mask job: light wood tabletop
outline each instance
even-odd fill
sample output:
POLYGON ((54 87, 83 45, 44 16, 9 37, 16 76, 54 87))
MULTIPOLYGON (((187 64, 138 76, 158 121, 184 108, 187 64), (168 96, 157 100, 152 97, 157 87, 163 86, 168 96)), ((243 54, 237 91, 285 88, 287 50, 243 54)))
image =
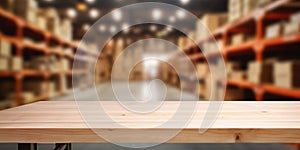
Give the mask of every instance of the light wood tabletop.
MULTIPOLYGON (((93 108, 98 105, 105 109, 106 114, 113 120, 123 125, 122 127, 114 125, 106 120, 102 121, 97 113, 92 111, 87 113, 95 118, 95 122, 101 127, 94 129, 116 138, 112 140, 122 143, 151 143, 160 142, 158 137, 173 131, 182 130, 166 142, 171 143, 272 143, 300 143, 300 102, 224 102, 215 119, 212 115, 210 119, 215 120, 212 126, 203 134, 199 132, 200 126, 207 111, 219 111, 217 110, 208 110, 209 102, 184 102, 166 101, 154 112, 145 114, 141 114, 129 111, 121 106, 120 103, 112 101, 86 101, 79 104, 93 108), (186 125, 181 128, 175 125, 181 121, 186 121, 190 111, 195 111, 186 125), (177 110, 181 104, 197 103, 194 110, 185 106, 186 110, 177 110), (159 127, 159 125, 173 118, 175 119, 165 126, 159 127), (179 114, 173 115, 179 111, 179 114)), ((86 118, 82 117, 75 102, 73 101, 43 101, 6 110, 0 112, 0 143, 80 143, 103 143, 108 142, 105 138, 97 135, 89 128, 89 124, 85 123, 86 118)))

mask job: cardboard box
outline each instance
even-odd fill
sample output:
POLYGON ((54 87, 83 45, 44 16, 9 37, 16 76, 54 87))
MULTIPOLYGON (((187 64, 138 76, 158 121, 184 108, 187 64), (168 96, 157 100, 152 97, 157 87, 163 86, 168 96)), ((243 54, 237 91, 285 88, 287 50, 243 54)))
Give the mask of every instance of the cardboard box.
POLYGON ((13 71, 19 71, 23 69, 23 61, 21 57, 11 57, 10 60, 10 70, 13 71))
POLYGON ((227 88, 226 91, 225 98, 224 96, 224 101, 240 101, 245 100, 245 94, 243 89, 237 88, 227 88))
POLYGON ((196 27, 195 40, 198 41, 208 37, 213 32, 217 29, 222 26, 227 22, 227 18, 228 18, 227 14, 223 13, 212 13, 210 14, 206 14, 197 22, 196 27))
POLYGON ((296 13, 292 15, 291 14, 290 21, 295 23, 297 22, 300 22, 300 12, 298 12, 296 13))
POLYGON ((50 81, 48 85, 49 87, 48 91, 49 97, 55 97, 57 93, 56 90, 56 83, 52 81, 51 82, 50 81))
POLYGON ((18 5, 14 5, 14 14, 15 14, 21 17, 28 22, 34 24, 36 22, 36 18, 38 9, 37 2, 34 0, 15 0, 15 4, 17 4, 18 5))
MULTIPOLYGON (((25 92, 23 91, 20 96, 21 101, 24 103, 32 102, 34 100, 35 96, 33 92, 25 92)), ((7 97, 7 99, 12 100, 16 100, 17 98, 16 93, 9 93, 7 97)))
POLYGON ((8 71, 9 69, 9 63, 8 58, 0 57, 0 71, 8 71))
POLYGON ((283 30, 284 24, 285 23, 281 22, 279 23, 278 23, 271 25, 266 28, 266 33, 265 37, 268 38, 273 38, 278 37, 283 34, 283 30))
POLYGON ((257 8, 258 8, 259 2, 261 0, 242 0, 244 1, 243 4, 243 15, 245 16, 249 14, 257 8))
POLYGON ((33 92, 36 96, 40 96, 44 95, 48 93, 48 90, 47 83, 42 81, 26 80, 23 83, 23 90, 25 91, 29 91, 33 92))
POLYGON ((289 35, 293 34, 298 33, 300 32, 300 22, 289 22, 291 23, 286 23, 284 26, 284 33, 285 35, 289 35))
POLYGON ((0 58, 1 56, 4 57, 10 57, 11 55, 12 44, 6 41, 2 40, 0 40, 0 58))
POLYGON ((35 25, 39 28, 43 30, 47 30, 47 18, 45 16, 39 15, 38 15, 36 19, 36 21, 35 25))
POLYGON ((247 76, 247 80, 252 83, 259 84, 265 83, 269 84, 273 83, 273 63, 269 63, 263 62, 265 63, 259 62, 250 62, 248 65, 247 76))
POLYGON ((196 63, 197 77, 202 79, 209 73, 209 69, 208 64, 204 63, 198 63, 197 65, 196 63))
POLYGON ((246 41, 246 37, 245 34, 235 34, 237 35, 233 35, 232 38, 231 44, 233 45, 237 45, 241 44, 246 41))
POLYGON ((237 62, 227 62, 226 65, 227 78, 232 78, 232 74, 234 71, 241 70, 241 63, 237 62))
POLYGON ((61 61, 62 65, 61 63, 62 66, 62 70, 65 71, 69 71, 70 70, 70 66, 69 61, 68 59, 62 59, 61 61))
POLYGON ((247 80, 247 73, 244 71, 233 71, 231 74, 230 78, 228 79, 233 79, 238 81, 242 81, 247 80))
POLYGON ((285 62, 279 62, 275 63, 274 70, 275 86, 292 89, 290 88, 299 88, 300 86, 300 80, 299 76, 300 72, 300 62, 298 61, 287 61, 285 62))

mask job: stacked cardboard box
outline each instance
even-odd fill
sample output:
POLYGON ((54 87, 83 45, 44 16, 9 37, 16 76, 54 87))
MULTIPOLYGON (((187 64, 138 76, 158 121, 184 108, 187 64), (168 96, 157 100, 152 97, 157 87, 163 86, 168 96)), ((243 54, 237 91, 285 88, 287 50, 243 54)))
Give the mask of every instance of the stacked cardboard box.
POLYGON ((61 65, 62 71, 65 71, 66 72, 70 70, 70 63, 68 59, 66 58, 65 58, 61 60, 61 65))
POLYGON ((38 12, 36 18, 35 25, 39 28, 43 30, 47 30, 47 18, 43 15, 42 10, 38 10, 38 12))
POLYGON ((38 5, 36 1, 34 0, 14 0, 14 13, 19 16, 26 20, 26 21, 34 24, 36 22, 36 18, 38 9, 38 5))
POLYGON ((40 96, 44 95, 48 93, 48 90, 47 83, 42 81, 29 80, 25 80, 23 83, 23 91, 28 91, 33 92, 35 96, 40 96))
POLYGON ((60 28, 60 33, 58 35, 62 38, 68 41, 71 41, 73 38, 73 34, 72 21, 69 19, 64 19, 61 21, 60 28))
POLYGON ((248 79, 248 83, 249 82, 257 84, 267 83, 268 84, 273 83, 273 63, 269 62, 250 62, 248 65, 247 75, 248 79))
POLYGON ((278 37, 283 34, 284 22, 278 22, 280 23, 276 23, 271 25, 266 28, 266 33, 265 37, 268 38, 274 38, 278 37))
POLYGON ((229 7, 228 5, 229 11, 229 22, 231 22, 235 21, 243 16, 243 0, 229 0, 229 7))
MULTIPOLYGON (((53 33, 58 36, 60 36, 61 32, 60 27, 60 19, 57 11, 55 11, 57 10, 53 8, 49 8, 45 10, 41 12, 40 11, 40 15, 44 16, 47 20, 47 30, 51 32, 52 33, 53 33)), ((65 33, 64 31, 63 33, 65 33)))
POLYGON ((224 96, 224 101, 237 101, 244 100, 245 98, 245 93, 243 89, 237 88, 227 88, 226 91, 225 98, 224 96))
POLYGON ((196 41, 199 41, 210 36, 212 32, 213 32, 220 27, 224 25, 227 21, 227 14, 206 14, 197 22, 196 29, 196 41))
POLYGON ((204 78, 208 75, 209 75, 209 68, 208 64, 204 63, 197 63, 196 66, 197 76, 199 79, 203 79, 204 78))
POLYGON ((9 42, 2 40, 0 40, 0 71, 5 71, 9 70, 9 58, 11 55, 11 44, 9 42))
POLYGON ((230 79, 234 79, 233 76, 234 76, 233 73, 239 70, 241 70, 241 64, 237 62, 227 62, 226 65, 227 78, 230 79))
POLYGON ((285 62, 279 62, 275 63, 274 70, 275 86, 292 89, 290 88, 300 88, 300 80, 299 76, 300 70, 300 62, 298 61, 287 61, 285 62))
POLYGON ((28 61, 25 61, 24 64, 24 68, 32 70, 43 71, 47 71, 48 69, 48 59, 46 57, 42 56, 37 56, 33 58, 28 61))
POLYGON ((298 33, 300 32, 300 12, 294 14, 290 17, 290 21, 284 25, 284 31, 283 31, 285 35, 289 35, 293 34, 298 33))

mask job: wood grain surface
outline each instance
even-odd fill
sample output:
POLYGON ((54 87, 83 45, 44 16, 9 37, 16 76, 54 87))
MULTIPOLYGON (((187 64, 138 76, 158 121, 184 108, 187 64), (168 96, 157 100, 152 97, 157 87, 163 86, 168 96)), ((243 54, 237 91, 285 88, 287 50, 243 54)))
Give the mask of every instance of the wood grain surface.
MULTIPOLYGON (((45 102, 39 102, 19 107, 6 110, 0 112, 0 143, 7 143, 95 143, 115 142, 126 143, 155 143, 160 141, 163 136, 179 132, 173 137, 164 142, 171 143, 300 143, 300 102, 224 102, 217 117, 208 118, 215 122, 204 134, 200 133, 199 128, 207 111, 218 111, 216 110, 208 110, 209 102, 196 102, 196 105, 192 106, 195 102, 179 102, 165 101, 155 112, 144 114, 140 113, 130 112, 117 102, 109 101, 90 101, 80 102, 81 106, 92 109, 84 113, 89 114, 89 118, 82 117, 75 102, 73 101, 49 101, 45 102), (115 124, 108 120, 102 120, 102 115, 93 109, 100 108, 101 107, 110 118, 116 122, 115 124), (109 140, 97 135, 93 131, 109 135, 114 138, 109 140), (93 130, 89 129, 90 124, 85 123, 85 119, 96 124, 96 128, 93 130), (185 105, 184 110, 178 110, 181 105, 185 105), (183 121, 187 121, 186 126, 181 126, 183 121), (165 126, 159 126, 165 123, 165 126), (169 120, 173 117, 173 121, 169 120)), ((131 102, 133 106, 138 104, 131 102)))

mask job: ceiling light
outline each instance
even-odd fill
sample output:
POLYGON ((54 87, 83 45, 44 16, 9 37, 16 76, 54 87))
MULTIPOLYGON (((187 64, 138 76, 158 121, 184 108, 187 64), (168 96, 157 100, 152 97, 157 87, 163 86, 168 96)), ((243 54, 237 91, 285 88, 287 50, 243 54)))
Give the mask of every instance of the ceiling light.
POLYGON ((115 26, 111 26, 109 30, 111 33, 115 33, 117 29, 116 28, 115 26))
POLYGON ((117 9, 118 10, 113 11, 112 16, 115 21, 120 21, 122 18, 122 12, 121 11, 117 9))
POLYGON ((78 3, 76 6, 79 11, 86 11, 87 9, 87 5, 84 3, 78 3))
POLYGON ((185 11, 181 10, 177 10, 176 12, 176 16, 180 19, 182 19, 186 16, 185 11))
POLYGON ((181 4, 184 4, 185 5, 189 3, 191 1, 189 0, 180 0, 181 4))
POLYGON ((88 29, 89 31, 90 25, 88 24, 84 24, 83 26, 83 30, 87 31, 88 29))
POLYGON ((73 18, 75 18, 77 15, 77 13, 75 9, 71 8, 70 7, 67 11, 67 13, 68 17, 73 18))
POLYGON ((100 25, 99 27, 99 31, 102 32, 106 31, 106 26, 104 25, 100 25))
POLYGON ((154 32, 157 30, 157 26, 153 25, 151 25, 150 28, 151 31, 154 32))
POLYGON ((129 28, 129 24, 127 23, 123 23, 122 26, 122 30, 124 30, 128 28, 129 28))
POLYGON ((86 2, 91 4, 95 2, 97 0, 85 0, 86 2))
POLYGON ((169 22, 174 23, 176 20, 177 19, 173 16, 170 16, 169 18, 169 22))
POLYGON ((154 20, 160 20, 162 16, 162 14, 161 10, 158 9, 154 9, 152 12, 152 16, 154 20))
POLYGON ((43 0, 46 2, 53 2, 55 0, 43 0))
POLYGON ((96 9, 91 9, 89 12, 90 17, 94 19, 98 17, 99 17, 99 11, 96 9))
POLYGON ((167 26, 166 29, 166 31, 170 32, 171 31, 174 29, 170 26, 167 26))
POLYGON ((127 28, 124 30, 122 31, 126 34, 129 33, 130 29, 131 28, 127 28))

